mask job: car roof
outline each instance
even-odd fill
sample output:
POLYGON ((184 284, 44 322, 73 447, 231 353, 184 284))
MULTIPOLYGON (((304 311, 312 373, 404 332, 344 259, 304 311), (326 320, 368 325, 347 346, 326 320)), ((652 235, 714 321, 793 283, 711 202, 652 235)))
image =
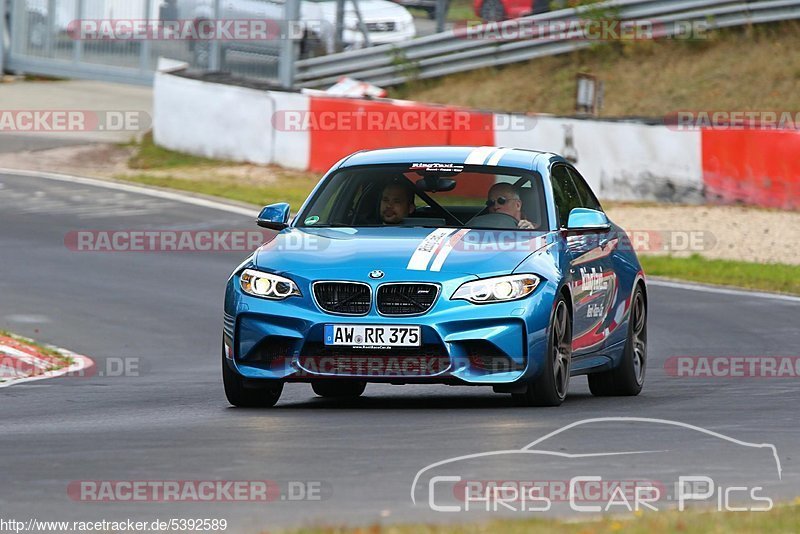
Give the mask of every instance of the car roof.
POLYGON ((346 158, 340 163, 339 168, 364 165, 415 163, 474 164, 479 165, 494 165, 533 170, 535 158, 543 154, 549 159, 561 157, 551 153, 525 149, 485 146, 481 147, 469 146, 424 146, 422 147, 408 147, 368 150, 357 152, 346 158))

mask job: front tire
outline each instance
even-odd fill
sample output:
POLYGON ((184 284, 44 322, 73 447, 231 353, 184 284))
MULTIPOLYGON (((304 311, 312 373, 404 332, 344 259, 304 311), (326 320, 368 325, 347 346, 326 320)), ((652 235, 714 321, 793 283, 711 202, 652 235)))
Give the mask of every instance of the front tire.
POLYGON ((223 352, 222 359, 222 372, 224 389, 228 401, 231 405, 239 407, 260 408, 265 408, 274 406, 278 401, 281 395, 284 383, 270 380, 262 380, 263 384, 249 385, 245 386, 243 378, 232 370, 230 369, 223 352))
POLYGON ((328 398, 358 398, 365 390, 366 386, 366 382, 353 380, 326 380, 324 381, 315 381, 311 384, 313 390, 318 396, 328 398))
POLYGON ((524 393, 516 393, 511 396, 517 406, 544 406, 551 407, 560 406, 566 397, 570 379, 572 347, 572 323, 568 307, 564 295, 559 295, 555 305, 549 331, 549 336, 544 368, 537 379, 529 383, 524 393))
POLYGON ((596 396, 637 396, 643 388, 647 363, 647 311, 644 294, 641 287, 637 285, 631 300, 631 310, 630 314, 628 336, 623 352, 622 360, 617 368, 604 372, 588 374, 588 382, 591 393, 596 396))

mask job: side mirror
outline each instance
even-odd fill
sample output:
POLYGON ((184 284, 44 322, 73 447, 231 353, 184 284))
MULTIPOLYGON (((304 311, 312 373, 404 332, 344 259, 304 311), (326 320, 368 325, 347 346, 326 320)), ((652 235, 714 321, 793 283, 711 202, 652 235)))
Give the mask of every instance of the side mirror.
POLYGON ((567 226, 567 230, 581 231, 604 230, 610 229, 610 222, 606 215, 600 211, 584 208, 575 208, 569 214, 567 226))
POLYGON ((258 226, 279 231, 287 227, 290 215, 290 205, 287 203, 277 203, 264 207, 261 211, 256 221, 258 226))

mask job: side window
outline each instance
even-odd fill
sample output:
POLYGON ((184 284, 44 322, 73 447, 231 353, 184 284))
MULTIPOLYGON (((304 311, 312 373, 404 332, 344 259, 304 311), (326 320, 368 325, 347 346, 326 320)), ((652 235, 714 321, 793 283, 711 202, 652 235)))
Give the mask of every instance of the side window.
POLYGON ((560 227, 566 226, 570 211, 575 208, 583 207, 581 199, 570 175, 567 169, 564 165, 556 165, 551 172, 551 181, 556 205, 556 209, 559 219, 558 223, 560 227))
POLYGON ((603 211, 599 202, 589 186, 588 185, 585 180, 575 169, 569 168, 569 172, 577 189, 582 201, 581 207, 587 208, 599 211, 603 211))

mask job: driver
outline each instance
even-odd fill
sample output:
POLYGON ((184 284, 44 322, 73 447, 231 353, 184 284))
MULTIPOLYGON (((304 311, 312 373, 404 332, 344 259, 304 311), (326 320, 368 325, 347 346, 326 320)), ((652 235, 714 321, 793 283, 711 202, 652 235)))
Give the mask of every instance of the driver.
POLYGON ((502 213, 513 217, 517 222, 518 229, 536 229, 537 225, 525 219, 522 212, 522 203, 518 189, 511 184, 505 183, 497 183, 490 188, 488 192, 488 198, 486 204, 488 213, 502 213))
POLYGON ((380 208, 381 217, 383 224, 395 225, 403 223, 404 219, 415 211, 414 194, 409 184, 405 184, 401 182, 391 182, 385 186, 381 195, 380 208))

